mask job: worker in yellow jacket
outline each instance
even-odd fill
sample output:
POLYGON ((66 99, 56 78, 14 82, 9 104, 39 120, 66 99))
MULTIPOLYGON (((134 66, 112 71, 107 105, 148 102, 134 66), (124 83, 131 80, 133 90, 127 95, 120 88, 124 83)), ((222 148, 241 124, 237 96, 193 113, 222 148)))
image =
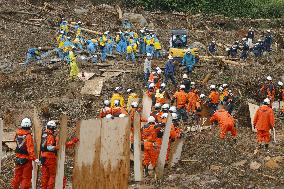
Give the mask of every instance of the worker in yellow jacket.
POLYGON ((71 51, 69 52, 70 66, 70 77, 72 80, 76 78, 79 72, 79 69, 76 62, 76 58, 73 52, 71 51))
POLYGON ((154 58, 155 56, 158 60, 161 56, 161 45, 159 40, 157 39, 155 39, 154 46, 154 58))
POLYGON ((127 104, 127 110, 129 111, 131 107, 132 102, 135 102, 133 101, 138 102, 139 100, 138 96, 132 89, 128 89, 127 92, 129 94, 127 104))
POLYGON ((123 108, 125 104, 124 103, 124 99, 120 93, 121 89, 121 87, 116 87, 111 99, 111 108, 115 107, 114 106, 114 102, 115 100, 119 100, 121 108, 122 106, 123 108))
POLYGON ((133 48, 134 44, 128 43, 126 51, 127 51, 126 57, 126 61, 129 61, 131 58, 132 63, 136 62, 135 61, 135 56, 133 48))

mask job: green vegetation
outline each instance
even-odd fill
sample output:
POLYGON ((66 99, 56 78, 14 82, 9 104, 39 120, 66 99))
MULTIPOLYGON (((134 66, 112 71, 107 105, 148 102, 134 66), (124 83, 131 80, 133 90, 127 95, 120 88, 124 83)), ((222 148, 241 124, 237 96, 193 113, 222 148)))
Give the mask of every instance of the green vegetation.
POLYGON ((123 3, 124 6, 129 7, 139 6, 143 7, 147 10, 175 11, 189 12, 196 13, 201 12, 207 14, 222 14, 229 17, 239 17, 262 18, 277 18, 284 17, 284 0, 123 0, 119 1, 115 0, 112 2, 118 2, 123 3))

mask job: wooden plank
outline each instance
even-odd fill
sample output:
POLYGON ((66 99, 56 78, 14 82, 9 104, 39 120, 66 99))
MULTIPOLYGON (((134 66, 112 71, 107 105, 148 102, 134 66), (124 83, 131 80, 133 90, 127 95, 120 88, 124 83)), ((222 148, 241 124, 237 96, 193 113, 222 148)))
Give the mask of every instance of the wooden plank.
POLYGON ((73 174, 73 188, 79 189, 96 188, 96 187, 100 181, 99 177, 101 168, 99 162, 100 162, 101 140, 100 136, 101 130, 101 119, 92 119, 88 120, 82 120, 77 128, 77 136, 80 140, 77 148, 75 154, 75 160, 73 174))
POLYGON ((156 170, 156 174, 158 179, 161 179, 163 177, 164 167, 165 165, 167 152, 169 140, 170 135, 170 131, 172 123, 172 117, 170 113, 167 118, 167 120, 163 136, 162 143, 159 156, 158 159, 156 170))
POLYGON ((0 174, 1 172, 1 162, 3 154, 2 152, 2 148, 3 134, 3 120, 4 119, 0 118, 0 174))
POLYGON ((254 116, 256 112, 259 107, 258 105, 253 104, 249 102, 248 102, 250 114, 251 122, 252 131, 255 132, 256 132, 256 129, 254 129, 253 124, 254 116))
POLYGON ((3 142, 15 142, 15 140, 16 132, 3 132, 2 139, 3 142))
POLYGON ((101 75, 106 78, 107 79, 108 79, 119 76, 119 74, 120 76, 122 72, 106 72, 101 75))
POLYGON ((141 116, 144 118, 148 118, 150 116, 152 105, 152 100, 145 92, 143 96, 142 103, 143 107, 141 116))
POLYGON ((100 96, 102 89, 105 79, 104 77, 99 77, 95 78, 96 79, 86 81, 84 86, 81 90, 81 94, 85 94, 89 95, 100 96))
MULTIPOLYGON (((33 121, 33 137, 35 149, 35 153, 37 158, 39 158, 40 154, 41 139, 42 135, 42 128, 41 122, 39 118, 38 113, 36 108, 34 108, 33 121)), ((37 187, 38 170, 38 166, 33 160, 33 164, 32 181, 32 189, 36 189, 37 187)))
POLYGON ((101 142, 100 165, 101 169, 100 173, 101 179, 98 187, 92 187, 97 188, 107 189, 111 188, 116 189, 128 189, 128 184, 130 156, 130 121, 128 116, 123 118, 108 119, 104 118, 102 121, 101 138, 101 142))
POLYGON ((65 154, 65 148, 67 136, 67 126, 68 120, 66 115, 62 115, 60 121, 59 141, 58 144, 59 149, 57 155, 57 166, 55 182, 55 188, 62 188, 63 184, 64 174, 65 154))
POLYGON ((134 180, 137 181, 142 181, 143 177, 142 161, 141 158, 141 129, 140 120, 140 116, 138 112, 135 112, 134 117, 134 153, 134 180))
POLYGON ((78 75, 77 75, 80 80, 85 81, 86 81, 92 78, 95 74, 96 73, 93 73, 89 72, 91 73, 85 72, 79 72, 78 75))
POLYGON ((184 138, 181 138, 177 139, 172 145, 171 143, 170 159, 169 157, 170 161, 170 166, 172 167, 177 163, 179 162, 181 156, 182 150, 183 145, 185 140, 184 138))

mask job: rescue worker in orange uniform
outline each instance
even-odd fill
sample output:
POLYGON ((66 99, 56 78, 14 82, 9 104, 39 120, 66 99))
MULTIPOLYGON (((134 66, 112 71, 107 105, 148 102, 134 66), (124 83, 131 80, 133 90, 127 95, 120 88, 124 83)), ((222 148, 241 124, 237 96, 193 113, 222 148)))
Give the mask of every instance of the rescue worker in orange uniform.
POLYGON ((158 122, 158 116, 159 118, 162 114, 161 109, 161 104, 160 103, 156 103, 154 107, 153 108, 152 112, 149 114, 155 118, 156 122, 158 122))
MULTIPOLYGON (((41 189, 54 189, 55 179, 56 173, 57 151, 59 147, 58 146, 58 138, 56 135, 56 131, 57 127, 55 122, 53 121, 49 121, 46 126, 46 128, 43 133, 42 135, 41 144, 41 156, 40 160, 41 160, 42 167, 41 172, 42 170, 41 177, 41 189)), ((73 138, 72 140, 66 143, 66 147, 69 148, 75 145, 79 140, 78 138, 73 138)), ((65 188, 67 181, 66 177, 64 177, 63 186, 61 187, 65 188)))
POLYGON ((112 114, 112 109, 110 108, 110 104, 109 100, 105 100, 104 102, 104 106, 101 110, 100 114, 100 118, 103 118, 107 116, 105 115, 112 114))
POLYGON ((148 90, 146 92, 147 96, 149 96, 152 100, 152 104, 153 106, 156 102, 154 101, 156 100, 155 97, 156 92, 155 85, 154 83, 150 83, 148 87, 148 90))
POLYGON ((215 85, 211 85, 210 88, 209 101, 208 106, 210 109, 210 114, 213 115, 213 113, 217 110, 219 102, 219 97, 220 99, 218 91, 217 92, 216 87, 215 85))
POLYGON ((199 98, 198 90, 195 88, 195 84, 194 82, 190 83, 192 84, 190 92, 188 94, 188 101, 187 110, 188 112, 193 114, 194 112, 195 114, 196 108, 196 103, 198 102, 199 98))
POLYGON ((233 117, 225 110, 223 105, 220 105, 219 110, 218 110, 214 113, 210 119, 210 122, 213 123, 217 121, 219 125, 220 129, 220 138, 224 140, 227 133, 227 132, 231 132, 231 134, 233 138, 234 142, 236 142, 237 132, 235 126, 235 121, 233 117))
POLYGON ((157 123, 165 123, 165 117, 162 116, 165 115, 165 113, 168 113, 170 106, 169 108, 169 104, 164 104, 161 108, 161 113, 160 111, 157 115, 157 123))
POLYGON ((120 102, 119 100, 115 100, 114 102, 114 106, 111 110, 112 116, 115 117, 119 117, 120 113, 121 114, 127 115, 128 114, 126 110, 122 107, 120 106, 120 102))
POLYGON ((267 79, 267 82, 261 87, 260 92, 260 97, 261 99, 265 98, 269 98, 272 104, 273 101, 274 103, 275 97, 275 87, 272 81, 272 77, 270 76, 269 76, 265 79, 267 79))
POLYGON ((36 157, 34 150, 34 144, 32 135, 31 130, 32 124, 30 119, 28 118, 24 118, 21 123, 21 126, 16 132, 15 140, 17 145, 15 152, 16 154, 16 158, 15 163, 16 165, 14 173, 14 177, 12 181, 11 185, 13 189, 30 189, 31 185, 32 173, 33 168, 32 165, 32 161, 34 161, 39 164, 39 160, 36 157))
POLYGON ((144 144, 144 157, 143 162, 145 174, 147 177, 148 173, 148 168, 150 164, 155 168, 157 159, 157 146, 156 142, 157 138, 157 130, 155 122, 155 118, 153 116, 149 116, 147 120, 147 124, 144 125, 142 129, 142 136, 144 144))
POLYGON ((196 103, 196 108, 195 119, 197 123, 198 126, 199 124, 200 119, 201 117, 201 112, 204 107, 206 103, 206 99, 204 98, 206 98, 205 94, 201 94, 198 99, 196 103))
POLYGON ((284 87, 283 82, 279 81, 278 84, 278 88, 276 94, 276 98, 280 103, 280 101, 284 101, 284 87))
POLYGON ((274 113, 272 109, 272 108, 269 107, 270 103, 270 101, 267 97, 263 102, 263 105, 259 107, 255 114, 253 124, 254 126, 257 130, 257 142, 259 143, 259 147, 262 148, 264 144, 264 146, 267 150, 268 149, 268 145, 270 141, 270 135, 269 130, 274 128, 275 122, 274 113))
POLYGON ((179 119, 181 119, 185 122, 186 122, 188 118, 186 110, 186 105, 188 101, 188 95, 185 91, 185 85, 180 85, 179 91, 175 93, 173 97, 175 98, 172 100, 172 104, 175 100, 176 102, 177 112, 179 119))

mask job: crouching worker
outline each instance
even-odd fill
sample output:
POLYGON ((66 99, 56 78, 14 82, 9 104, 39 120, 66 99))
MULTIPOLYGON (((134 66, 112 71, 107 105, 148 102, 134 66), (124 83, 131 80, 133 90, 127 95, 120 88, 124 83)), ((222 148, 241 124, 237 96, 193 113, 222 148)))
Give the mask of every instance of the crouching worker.
MULTIPOLYGON (((58 143, 58 136, 56 136, 57 124, 53 121, 49 121, 46 126, 46 128, 43 133, 42 135, 41 146, 41 161, 42 167, 41 172, 42 170, 41 177, 41 189, 54 189, 55 179, 56 174, 57 152, 59 150, 58 143)), ((73 147, 79 140, 78 138, 73 138, 72 140, 66 143, 66 147, 69 148, 73 147)), ((65 176, 64 178, 63 184, 62 188, 65 188, 67 180, 65 176)))
POLYGON ((16 165, 14 173, 14 177, 12 181, 11 185, 13 189, 30 189, 31 185, 32 173, 33 168, 32 165, 32 160, 39 164, 39 160, 36 157, 34 150, 34 144, 32 135, 31 130, 32 124, 30 119, 28 118, 24 118, 21 123, 21 126, 16 132, 15 140, 17 145, 15 152, 16 152, 16 158, 15 163, 16 165))
POLYGON ((220 105, 218 110, 214 113, 210 119, 211 124, 212 123, 217 121, 219 125, 220 129, 220 138, 224 140, 227 133, 227 132, 231 132, 231 134, 233 138, 234 142, 236 142, 237 131, 236 131, 234 118, 225 110, 223 105, 220 105))

